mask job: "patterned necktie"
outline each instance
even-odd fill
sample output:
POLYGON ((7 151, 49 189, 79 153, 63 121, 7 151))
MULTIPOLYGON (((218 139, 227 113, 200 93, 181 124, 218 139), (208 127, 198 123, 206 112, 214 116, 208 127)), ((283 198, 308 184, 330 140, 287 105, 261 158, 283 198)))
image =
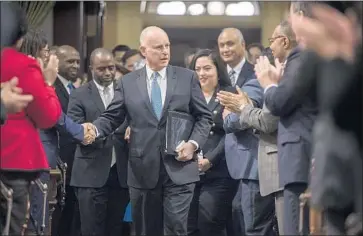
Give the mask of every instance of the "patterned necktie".
POLYGON ((236 82, 236 73, 233 69, 229 72, 229 76, 231 81, 232 86, 235 86, 236 82))
POLYGON ((112 99, 110 92, 110 88, 109 87, 105 87, 103 91, 103 93, 105 101, 105 108, 107 108, 110 103, 111 103, 112 99))
POLYGON ((75 88, 72 82, 69 82, 67 85, 68 90, 69 88, 69 93, 71 93, 74 88, 75 90, 75 88))
POLYGON ((162 101, 161 90, 159 85, 158 80, 160 77, 159 73, 158 72, 154 72, 152 76, 151 93, 151 104, 156 115, 159 120, 160 120, 162 111, 162 101))

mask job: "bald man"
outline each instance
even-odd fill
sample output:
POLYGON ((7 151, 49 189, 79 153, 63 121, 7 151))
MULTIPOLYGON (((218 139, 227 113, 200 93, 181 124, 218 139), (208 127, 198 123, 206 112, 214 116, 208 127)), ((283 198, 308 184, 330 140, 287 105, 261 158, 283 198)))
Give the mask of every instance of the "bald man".
POLYGON ((153 26, 143 29, 140 38, 140 50, 146 61, 146 66, 141 69, 132 72, 124 76, 119 82, 113 101, 105 112, 93 123, 93 127, 99 138, 106 137, 110 134, 125 120, 126 116, 130 119, 130 126, 131 130, 129 147, 130 151, 129 156, 128 182, 132 207, 133 222, 137 235, 159 236, 164 235, 187 235, 187 220, 189 208, 193 195, 195 184, 199 179, 197 161, 194 154, 203 146, 207 139, 212 123, 212 119, 195 73, 187 69, 169 65, 170 55, 170 44, 168 36, 163 29, 153 26), (195 121, 191 135, 179 149, 178 155, 168 155, 165 151, 166 123, 169 111, 177 111, 191 116, 195 121))
MULTIPOLYGON (((78 207, 76 198, 72 187, 69 186, 69 181, 71 177, 72 164, 74 159, 75 145, 72 138, 63 132, 59 134, 59 155, 62 161, 68 164, 66 191, 67 193, 64 207, 62 211, 58 208, 56 208, 53 216, 52 230, 54 234, 63 236, 72 235, 78 235, 80 228, 78 207)), ((61 105, 63 113, 67 113, 69 99, 69 95, 75 88, 73 83, 76 79, 80 69, 80 56, 78 51, 74 47, 67 45, 63 45, 57 48, 56 53, 59 60, 58 76, 53 85, 61 105)), ((45 146, 47 139, 42 139, 45 146)), ((62 194, 59 190, 57 194, 62 194)), ((47 130, 43 132, 46 134, 47 130)))
MULTIPOLYGON (((126 182, 127 164, 127 159, 126 152, 122 148, 127 145, 123 138, 125 136, 118 133, 114 135, 109 135, 106 139, 101 139, 88 146, 77 145, 73 167, 70 185, 74 187, 79 204, 81 224, 81 231, 82 235, 103 235, 118 236, 122 235, 122 218, 129 200, 129 195, 126 182), (121 152, 117 151, 121 148, 121 152)), ((98 48, 93 51, 90 57, 90 70, 92 74, 92 80, 84 85, 78 88, 70 95, 70 99, 68 107, 68 116, 78 123, 93 122, 98 118, 111 102, 115 93, 115 75, 116 71, 114 58, 112 53, 106 49, 102 48, 98 48)), ((124 125, 124 131, 128 125, 124 125)))

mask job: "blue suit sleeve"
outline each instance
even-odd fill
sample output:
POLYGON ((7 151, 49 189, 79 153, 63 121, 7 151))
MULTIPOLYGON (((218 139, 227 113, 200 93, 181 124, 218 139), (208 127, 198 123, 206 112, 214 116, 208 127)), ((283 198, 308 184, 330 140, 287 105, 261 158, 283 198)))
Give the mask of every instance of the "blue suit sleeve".
POLYGON ((56 125, 57 126, 55 126, 60 133, 63 134, 70 136, 74 139, 79 142, 82 142, 84 138, 84 130, 83 126, 75 122, 65 114, 62 112, 61 116, 56 125))

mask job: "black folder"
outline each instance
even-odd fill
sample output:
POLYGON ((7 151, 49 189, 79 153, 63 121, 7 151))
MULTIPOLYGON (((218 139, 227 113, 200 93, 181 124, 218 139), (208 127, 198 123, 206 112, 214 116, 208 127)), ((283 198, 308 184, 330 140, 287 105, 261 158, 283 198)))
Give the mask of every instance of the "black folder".
POLYGON ((183 112, 173 111, 168 111, 167 121, 166 126, 166 153, 170 155, 175 155, 177 154, 175 150, 176 150, 177 146, 183 141, 187 142, 189 139, 193 129, 194 125, 194 117, 189 114, 183 112))

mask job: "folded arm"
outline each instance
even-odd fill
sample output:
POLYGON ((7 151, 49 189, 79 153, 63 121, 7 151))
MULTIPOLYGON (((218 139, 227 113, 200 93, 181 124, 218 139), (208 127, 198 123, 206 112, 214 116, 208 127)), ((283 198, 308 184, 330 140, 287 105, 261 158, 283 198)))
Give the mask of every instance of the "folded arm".
POLYGON ((278 126, 279 117, 274 116, 266 109, 264 109, 256 108, 250 105, 246 105, 242 110, 240 116, 240 120, 239 120, 242 128, 253 128, 257 130, 267 134, 272 133, 276 131, 278 126))
POLYGON ((23 93, 32 95, 34 99, 29 104, 26 109, 27 114, 35 124, 36 128, 45 129, 53 127, 57 122, 61 115, 61 106, 59 102, 58 98, 53 88, 45 84, 42 72, 38 65, 34 60, 34 64, 32 64, 26 68, 19 78, 19 87, 23 88, 23 93))

